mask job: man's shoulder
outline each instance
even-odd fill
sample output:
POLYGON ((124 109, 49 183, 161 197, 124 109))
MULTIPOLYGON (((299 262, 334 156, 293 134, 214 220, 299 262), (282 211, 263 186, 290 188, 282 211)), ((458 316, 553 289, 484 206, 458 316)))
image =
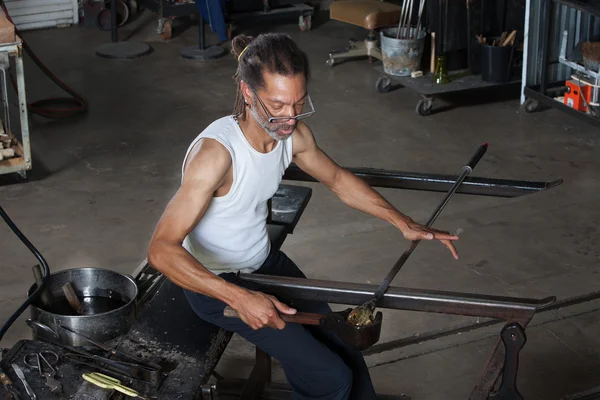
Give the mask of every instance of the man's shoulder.
POLYGON ((300 120, 293 134, 294 146, 294 154, 301 152, 310 147, 314 144, 315 140, 312 132, 308 125, 300 120))
POLYGON ((231 128, 235 123, 235 118, 231 115, 227 115, 217 119, 212 122, 207 126, 205 128, 200 134, 200 136, 208 134, 214 134, 221 133, 231 128))
POLYGON ((194 166, 202 168, 228 168, 231 163, 231 156, 229 150, 219 141, 212 138, 204 138, 200 140, 191 148, 184 165, 184 172, 191 166, 194 166))

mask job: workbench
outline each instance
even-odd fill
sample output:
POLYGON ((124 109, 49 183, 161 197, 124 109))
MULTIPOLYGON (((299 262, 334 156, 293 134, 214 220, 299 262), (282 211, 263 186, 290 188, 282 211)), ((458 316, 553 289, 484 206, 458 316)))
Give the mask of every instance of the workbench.
MULTIPOLYGON (((212 399, 215 388, 208 383, 221 356, 231 338, 232 334, 202 320, 193 312, 181 288, 171 282, 144 261, 133 273, 139 288, 137 311, 138 317, 128 334, 118 340, 118 349, 138 356, 145 360, 158 362, 166 374, 162 383, 157 389, 144 383, 114 376, 124 384, 140 392, 163 399, 212 399)), ((293 232, 311 197, 311 188, 281 184, 272 201, 268 229, 270 240, 275 248, 281 248, 288 234, 293 232)), ((1 361, 0 366, 9 376, 23 398, 28 398, 23 385, 10 366, 14 361, 24 370, 28 382, 35 392, 39 400, 53 400, 57 398, 44 384, 45 380, 23 363, 24 355, 33 351, 51 350, 60 355, 64 350, 47 342, 30 340, 21 340, 12 347, 1 361)), ((62 361, 57 368, 64 391, 60 398, 70 398, 84 382, 81 375, 95 369, 62 361)), ((0 387, 0 400, 6 400, 6 394, 0 387)))

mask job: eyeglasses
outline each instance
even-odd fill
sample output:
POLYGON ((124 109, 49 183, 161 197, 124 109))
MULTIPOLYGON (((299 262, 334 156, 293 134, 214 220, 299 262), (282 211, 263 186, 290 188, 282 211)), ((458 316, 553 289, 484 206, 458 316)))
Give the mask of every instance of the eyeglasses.
POLYGON ((279 121, 287 121, 291 119, 298 121, 309 117, 313 115, 315 111, 312 101, 309 94, 307 93, 308 104, 310 107, 310 111, 302 113, 296 116, 272 117, 269 113, 265 105, 260 98, 254 89, 250 88, 261 105, 268 119, 268 123, 273 123, 279 121))

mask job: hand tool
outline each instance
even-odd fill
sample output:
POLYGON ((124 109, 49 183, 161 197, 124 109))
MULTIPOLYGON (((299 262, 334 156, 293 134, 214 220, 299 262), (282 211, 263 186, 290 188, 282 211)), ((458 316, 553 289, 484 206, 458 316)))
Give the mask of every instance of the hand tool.
POLYGON ((502 381, 498 391, 490 394, 489 400, 523 400, 523 396, 519 392, 516 386, 517 375, 519 359, 519 353, 525 344, 526 340, 526 336, 523 328, 517 323, 506 324, 501 333, 501 337, 505 347, 505 359, 502 374, 502 381))
POLYGON ((22 382, 28 395, 29 395, 32 400, 37 400, 37 397, 35 393, 31 387, 28 383, 25 378, 25 376, 22 370, 17 364, 13 363, 11 365, 16 374, 22 382))
POLYGON ((122 385, 119 380, 103 374, 94 372, 95 373, 86 373, 82 375, 85 380, 95 385, 105 389, 110 389, 119 391, 119 392, 131 397, 144 399, 149 400, 151 398, 142 396, 138 392, 131 388, 122 385))
POLYGON ((39 374, 46 379, 45 385, 50 388, 51 392, 58 392, 62 390, 62 386, 60 382, 55 379, 57 372, 53 365, 57 364, 59 360, 59 356, 55 353, 51 351, 41 351, 36 353, 29 353, 24 356, 24 362, 27 366, 38 369, 39 374), (48 370, 44 372, 44 368, 43 364, 45 364, 48 370))
POLYGON ((84 308, 79 299, 71 283, 72 282, 68 282, 62 286, 61 289, 67 300, 75 312, 80 315, 84 313, 84 308))
POLYGON ((0 383, 5 389, 8 393, 9 395, 8 399, 21 400, 22 400, 20 396, 14 386, 12 381, 4 371, 0 367, 0 383))
POLYGON ((150 370, 154 369, 156 370, 160 370, 161 366, 155 363, 150 361, 146 361, 134 356, 124 352, 109 347, 99 342, 95 341, 89 337, 83 334, 77 332, 65 326, 61 325, 61 328, 87 340, 91 344, 103 350, 123 359, 127 359, 143 366, 150 370))
MULTIPOLYGON (((420 240, 416 240, 411 242, 409 249, 403 253, 399 259, 388 273, 376 291, 373 298, 353 310, 349 315, 348 322, 357 326, 364 326, 374 322, 373 315, 375 308, 387 290, 393 279, 420 242, 420 240)), ((466 177, 470 174, 487 150, 488 145, 485 143, 480 146, 467 164, 463 166, 462 171, 454 184, 448 192, 441 203, 438 206, 425 225, 426 227, 430 227, 437 218, 452 196, 456 191, 466 177)))
MULTIPOLYGON (((280 313, 279 315, 282 320, 287 323, 296 323, 306 325, 320 326, 329 331, 334 333, 345 343, 359 350, 365 350, 380 339, 382 314, 378 313, 373 323, 368 325, 359 327, 351 325, 347 322, 347 318, 352 309, 349 308, 343 311, 325 314, 305 312, 298 312, 292 315, 280 313)), ((239 313, 231 307, 227 306, 224 311, 224 316, 232 318, 240 318, 239 313)))
POLYGON ((156 363, 150 362, 146 362, 136 357, 126 353, 109 347, 93 340, 87 336, 61 325, 60 328, 85 339, 92 345, 117 357, 134 361, 135 362, 129 362, 103 357, 78 348, 62 344, 56 340, 58 334, 45 325, 36 321, 27 320, 27 323, 31 326, 49 333, 46 337, 39 337, 43 340, 69 351, 64 354, 65 358, 74 362, 106 370, 110 372, 117 373, 128 377, 146 382, 153 386, 158 386, 162 381, 162 367, 156 363), (90 363, 92 361, 102 365, 103 367, 90 363))

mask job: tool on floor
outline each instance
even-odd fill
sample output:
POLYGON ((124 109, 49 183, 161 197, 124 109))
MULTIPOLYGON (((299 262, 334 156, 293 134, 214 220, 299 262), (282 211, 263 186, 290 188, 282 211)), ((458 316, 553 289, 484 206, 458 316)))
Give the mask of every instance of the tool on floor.
POLYGON ((519 354, 526 341, 526 336, 524 330, 517 322, 505 325, 501 333, 501 337, 505 347, 505 359, 502 374, 502 381, 498 391, 490 394, 489 400, 524 400, 523 396, 519 392, 516 386, 519 358, 519 354))
MULTIPOLYGON (((358 326, 365 326, 374 322, 374 311, 377 305, 384 295, 396 275, 420 242, 420 240, 413 241, 408 249, 404 252, 386 276, 375 293, 373 298, 353 310, 348 317, 348 322, 353 325, 358 326)), ((424 226, 430 227, 437 218, 452 196, 456 191, 466 177, 470 174, 487 150, 488 145, 485 143, 480 146, 467 164, 463 166, 462 171, 454 184, 424 226)))
POLYGON ((62 391, 62 386, 60 382, 54 378, 57 374, 57 372, 53 366, 59 363, 59 357, 55 352, 49 351, 42 351, 35 353, 29 353, 24 356, 24 363, 28 366, 37 369, 41 377, 46 379, 45 385, 50 388, 50 391, 54 393, 62 391))
POLYGON ((82 375, 85 380, 97 386, 107 389, 119 391, 119 392, 131 397, 144 399, 149 400, 151 398, 143 396, 133 389, 122 385, 119 380, 103 374, 99 373, 86 373, 82 375))
POLYGON ((22 382, 28 395, 29 395, 32 400, 37 400, 37 397, 35 393, 27 381, 24 374, 22 370, 17 364, 13 363, 11 365, 16 374, 22 382))
MULTIPOLYGON (((379 340, 381 331, 382 314, 378 313, 373 323, 365 326, 353 326, 347 322, 348 315, 353 310, 349 308, 343 311, 325 314, 305 312, 298 312, 292 315, 286 314, 280 314, 281 319, 287 323, 296 323, 306 325, 311 325, 320 326, 327 330, 336 334, 338 338, 348 345, 360 350, 365 350, 379 340)), ((232 318, 239 318, 239 313, 231 307, 227 306, 224 311, 224 316, 232 318)))

